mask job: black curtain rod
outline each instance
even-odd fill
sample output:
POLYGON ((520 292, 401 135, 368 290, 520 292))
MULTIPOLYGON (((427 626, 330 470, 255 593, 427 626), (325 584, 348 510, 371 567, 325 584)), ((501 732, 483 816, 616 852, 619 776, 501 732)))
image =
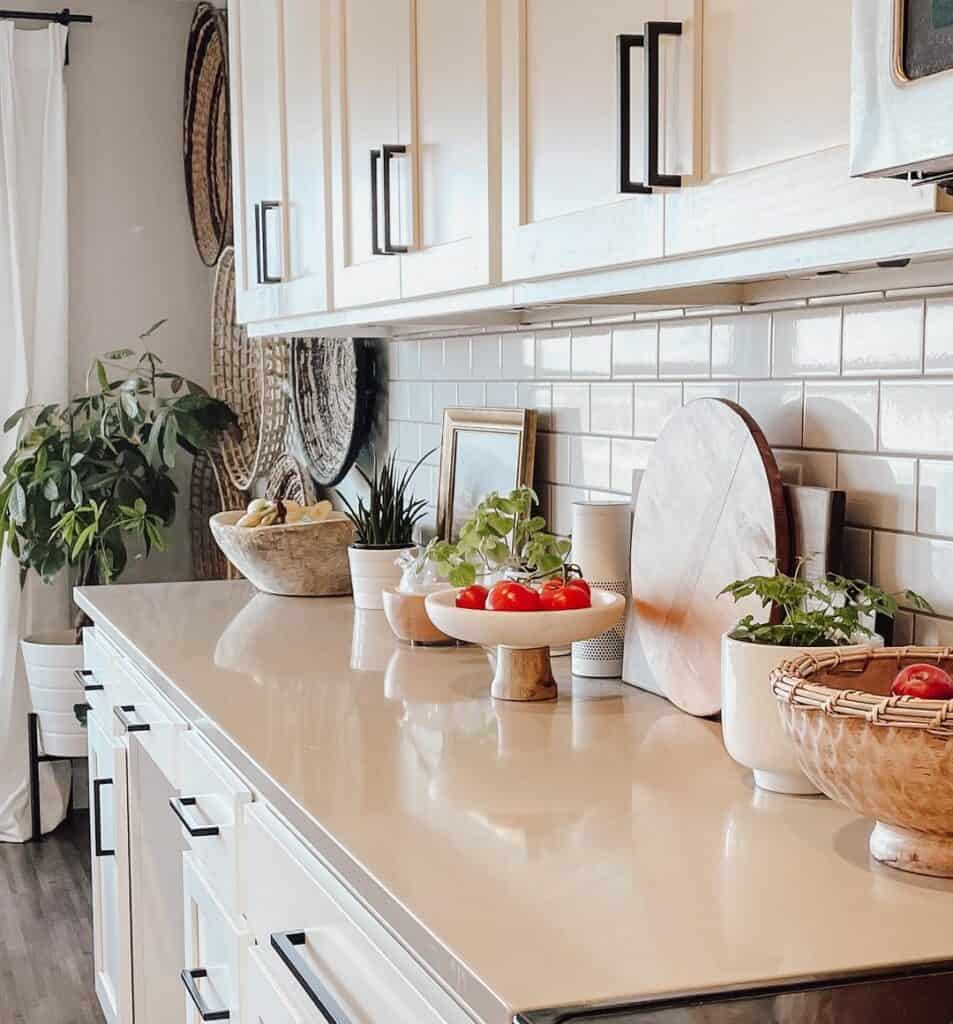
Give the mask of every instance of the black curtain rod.
POLYGON ((0 10, 0 19, 31 20, 54 22, 65 25, 76 23, 93 24, 93 17, 89 15, 73 14, 68 7, 59 12, 38 12, 7 10, 0 10))

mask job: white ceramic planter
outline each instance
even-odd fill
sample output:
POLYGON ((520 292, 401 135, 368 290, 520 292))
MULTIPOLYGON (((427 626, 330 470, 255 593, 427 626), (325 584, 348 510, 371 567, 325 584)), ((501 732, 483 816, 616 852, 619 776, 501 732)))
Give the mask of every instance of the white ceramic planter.
POLYGON ((365 548, 350 546, 348 550, 354 604, 356 608, 368 610, 378 610, 383 608, 382 592, 386 589, 396 588, 399 584, 403 573, 396 559, 405 551, 414 549, 413 545, 399 548, 365 548))
POLYGON ((85 757, 87 752, 87 732, 76 718, 74 706, 85 701, 84 690, 73 674, 84 665, 83 646, 77 643, 74 631, 30 635, 21 642, 33 710, 39 715, 41 752, 52 756, 69 757, 85 757))
MULTIPOLYGON (((778 793, 809 795, 820 792, 800 770, 792 743, 784 731, 777 705, 769 681, 770 672, 782 662, 812 650, 801 647, 762 645, 733 640, 726 633, 722 639, 722 727, 726 750, 735 761, 752 770, 756 786, 778 793)), ((878 637, 870 641, 869 646, 882 646, 883 640, 878 637)), ((868 645, 860 644, 841 649, 847 651, 868 645)))

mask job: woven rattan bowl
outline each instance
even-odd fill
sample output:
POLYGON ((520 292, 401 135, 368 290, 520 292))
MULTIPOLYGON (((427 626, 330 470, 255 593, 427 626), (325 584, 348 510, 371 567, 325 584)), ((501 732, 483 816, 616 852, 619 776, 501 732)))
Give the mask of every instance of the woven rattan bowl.
POLYGON ((216 542, 230 562, 261 591, 275 595, 307 597, 345 595, 352 593, 347 549, 353 540, 353 525, 341 513, 334 513, 321 523, 301 523, 259 528, 238 527, 236 523, 244 513, 240 511, 221 512, 211 517, 210 527, 216 542))
POLYGON ((899 670, 914 663, 933 662, 953 674, 953 648, 905 647, 841 654, 834 649, 823 653, 807 654, 781 665, 770 676, 785 729, 792 738, 801 769, 816 786, 829 797, 877 821, 870 839, 870 851, 876 859, 906 871, 941 877, 953 877, 953 702, 889 696, 892 682, 899 670))

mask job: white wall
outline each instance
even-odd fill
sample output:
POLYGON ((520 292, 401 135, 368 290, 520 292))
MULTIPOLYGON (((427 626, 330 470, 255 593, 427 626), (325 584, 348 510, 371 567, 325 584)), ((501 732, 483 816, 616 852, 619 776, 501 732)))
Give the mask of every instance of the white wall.
MULTIPOLYGON (((70 200, 70 375, 73 392, 82 390, 89 361, 94 354, 137 343, 137 336, 154 321, 166 316, 170 323, 148 343, 173 369, 207 385, 209 377, 209 311, 211 276, 199 260, 192 238, 187 210, 182 160, 182 97, 186 43, 193 5, 165 0, 75 0, 73 11, 94 16, 94 24, 73 26, 70 35, 70 66, 66 69, 69 121, 68 151, 70 200)), ((168 552, 131 569, 127 579, 170 579, 190 577, 187 465, 178 470, 180 497, 177 520, 168 552)), ((16 9, 45 10, 58 8, 47 0, 17 0, 16 9)))

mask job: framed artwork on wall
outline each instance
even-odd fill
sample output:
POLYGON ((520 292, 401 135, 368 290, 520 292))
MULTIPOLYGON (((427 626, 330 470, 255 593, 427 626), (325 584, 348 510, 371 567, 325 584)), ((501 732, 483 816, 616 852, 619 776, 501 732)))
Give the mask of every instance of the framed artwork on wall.
POLYGON ((506 493, 521 485, 532 486, 535 454, 536 412, 523 409, 490 409, 448 408, 444 414, 437 510, 437 530, 439 536, 454 541, 478 504, 492 492, 506 493))

